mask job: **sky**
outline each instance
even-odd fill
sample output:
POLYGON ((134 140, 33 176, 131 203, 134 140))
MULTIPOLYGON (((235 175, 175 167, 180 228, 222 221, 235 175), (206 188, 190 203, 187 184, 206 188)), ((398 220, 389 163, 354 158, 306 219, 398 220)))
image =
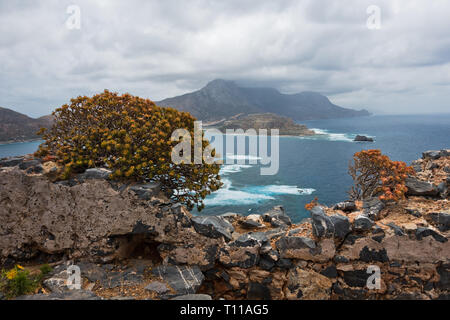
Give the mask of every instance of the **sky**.
POLYGON ((284 93, 316 91, 328 96, 332 102, 341 106, 359 109, 364 108, 379 114, 450 113, 450 0, 396 0, 276 0, 210 0, 120 1, 42 0, 14 1, 0 0, 0 105, 35 117, 45 115, 78 95, 92 95, 107 89, 122 93, 127 92, 156 101, 199 89, 215 78, 233 80, 241 86, 270 86, 284 93))

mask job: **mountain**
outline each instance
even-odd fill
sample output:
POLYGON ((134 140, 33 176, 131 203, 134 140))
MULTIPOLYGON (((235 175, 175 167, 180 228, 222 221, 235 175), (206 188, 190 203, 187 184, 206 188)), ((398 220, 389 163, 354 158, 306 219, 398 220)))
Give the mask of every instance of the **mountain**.
POLYGON ((258 132, 259 129, 267 129, 270 136, 270 129, 279 129, 279 135, 298 136, 306 136, 315 135, 314 131, 310 130, 304 125, 297 124, 290 118, 270 113, 265 113, 263 114, 259 114, 241 115, 215 124, 214 127, 218 128, 221 132, 225 132, 226 129, 244 129, 242 130, 254 129, 258 132))
POLYGON ((340 107, 331 103, 327 97, 315 92, 303 92, 295 94, 284 94, 273 88, 254 88, 237 86, 233 81, 229 81, 218 79, 210 82, 200 90, 190 93, 156 102, 157 105, 176 108, 181 111, 186 111, 190 113, 200 120, 215 121, 229 118, 238 114, 267 113, 273 113, 289 117, 295 120, 305 120, 352 117, 366 116, 371 114, 365 110, 356 110, 340 107))
POLYGON ((46 116, 35 119, 9 109, 4 108, 0 107, 0 142, 19 141, 29 140, 38 138, 37 133, 41 127, 49 127, 52 122, 52 116, 46 116))

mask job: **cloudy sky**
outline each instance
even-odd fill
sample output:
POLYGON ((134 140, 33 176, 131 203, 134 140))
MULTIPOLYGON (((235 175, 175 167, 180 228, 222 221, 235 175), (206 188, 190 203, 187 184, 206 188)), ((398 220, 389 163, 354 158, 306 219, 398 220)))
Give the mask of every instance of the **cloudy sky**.
POLYGON ((111 1, 66 1, 46 0, 12 1, 0 0, 0 105, 35 117, 44 115, 78 95, 90 95, 108 89, 121 92, 126 92, 156 100, 196 90, 215 78, 229 79, 246 86, 272 86, 285 93, 305 91, 317 91, 328 95, 332 102, 345 107, 366 108, 375 113, 413 113, 450 112, 450 1, 444 0, 368 0, 280 0, 276 1, 250 0, 217 0, 111 1), (367 8, 372 5, 380 7, 380 29, 368 29, 367 22, 373 12, 367 13, 367 8), (77 30, 77 12, 72 10, 71 5, 77 5, 80 11, 80 28, 77 30))

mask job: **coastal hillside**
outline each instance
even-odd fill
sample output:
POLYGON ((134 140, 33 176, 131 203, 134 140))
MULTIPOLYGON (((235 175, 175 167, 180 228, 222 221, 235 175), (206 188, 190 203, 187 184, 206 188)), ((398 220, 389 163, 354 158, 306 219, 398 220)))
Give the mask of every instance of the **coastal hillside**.
MULTIPOLYGON (((67 181, 52 182, 51 176, 61 169, 55 162, 29 157, 11 158, 0 161, 0 199, 4 199, 0 211, 0 265, 8 269, 19 263, 26 270, 47 269, 36 290, 15 299, 36 300, 112 299, 116 300, 159 299, 275 299, 300 300, 383 299, 448 300, 450 296, 450 208, 449 204, 450 170, 450 150, 424 152, 422 159, 413 162, 416 175, 408 177, 406 198, 396 202, 381 200, 377 197, 356 201, 345 201, 330 207, 318 204, 311 209, 311 218, 294 225, 282 206, 277 206, 261 215, 230 213, 207 216, 192 216, 183 205, 168 200, 157 184, 129 184, 111 180, 111 171, 104 168, 91 168, 67 181), (75 264, 81 269, 82 289, 69 290, 65 284, 68 277, 68 266, 75 264), (379 279, 370 275, 379 269, 379 279)), ((0 290, 0 300, 9 294, 0 290)))
POLYGON ((356 110, 340 107, 331 103, 327 97, 315 92, 304 92, 293 94, 283 94, 273 88, 253 88, 241 87, 237 85, 232 81, 217 79, 210 82, 200 90, 190 93, 156 102, 157 105, 176 108, 176 109, 189 112, 200 120, 211 121, 227 119, 238 114, 267 113, 267 112, 290 117, 295 120, 327 119, 364 116, 371 115, 367 110, 356 110))
MULTIPOLYGON (((306 136, 315 135, 314 131, 310 130, 304 125, 297 124, 290 118, 269 113, 262 114, 240 115, 229 120, 226 120, 214 125, 223 132, 227 129, 244 129, 242 130, 254 129, 257 131, 261 129, 279 129, 279 135, 300 136, 306 136)), ((271 134, 269 130, 267 134, 271 134)))
POLYGON ((52 120, 51 116, 46 116, 35 119, 9 109, 4 108, 0 107, 0 142, 4 142, 23 141, 33 139, 37 139, 38 137, 36 133, 42 127, 47 127, 51 125, 52 120))

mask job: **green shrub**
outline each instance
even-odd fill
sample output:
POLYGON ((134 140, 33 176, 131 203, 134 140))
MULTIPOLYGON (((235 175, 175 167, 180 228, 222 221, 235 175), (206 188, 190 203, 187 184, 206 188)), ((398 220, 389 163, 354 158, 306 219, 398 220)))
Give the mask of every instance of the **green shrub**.
POLYGON ((29 272, 19 265, 16 265, 15 267, 7 271, 2 271, 1 287, 1 291, 3 291, 6 297, 10 298, 30 293, 35 289, 36 282, 30 277, 29 272))
MULTIPOLYGON (((195 204, 200 211, 203 207, 203 199, 221 186, 218 164, 207 164, 203 160, 202 164, 174 164, 171 160, 172 148, 179 142, 171 141, 172 132, 177 129, 187 129, 194 136, 194 118, 188 113, 169 108, 158 107, 152 101, 127 94, 121 95, 106 90, 102 93, 89 97, 79 97, 71 100, 70 105, 64 105, 53 112, 54 124, 49 130, 41 129, 40 133, 45 141, 40 147, 37 155, 42 157, 54 156, 64 169, 60 178, 67 179, 74 173, 81 172, 88 168, 105 167, 113 171, 112 178, 119 180, 132 180, 139 181, 150 180, 160 182, 164 190, 176 200, 185 204, 190 210, 195 204)), ((208 141, 203 140, 203 149, 209 146, 208 141)))

